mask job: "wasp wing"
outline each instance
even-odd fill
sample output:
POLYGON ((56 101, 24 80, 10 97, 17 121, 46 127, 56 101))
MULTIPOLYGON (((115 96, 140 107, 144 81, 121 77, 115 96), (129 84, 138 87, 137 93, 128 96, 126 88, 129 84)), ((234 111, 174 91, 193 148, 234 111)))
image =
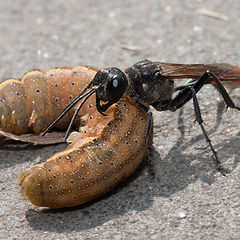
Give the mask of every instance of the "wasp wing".
MULTIPOLYGON (((187 79, 199 79, 202 75, 204 72, 208 71, 212 73, 218 77, 222 82, 226 84, 230 87, 240 87, 240 65, 236 67, 232 66, 233 65, 223 63, 211 64, 181 64, 169 63, 159 62, 160 65, 162 69, 162 75, 167 78, 170 79, 176 80, 187 79)), ((209 82, 210 83, 215 84, 215 83, 210 77, 209 82)))

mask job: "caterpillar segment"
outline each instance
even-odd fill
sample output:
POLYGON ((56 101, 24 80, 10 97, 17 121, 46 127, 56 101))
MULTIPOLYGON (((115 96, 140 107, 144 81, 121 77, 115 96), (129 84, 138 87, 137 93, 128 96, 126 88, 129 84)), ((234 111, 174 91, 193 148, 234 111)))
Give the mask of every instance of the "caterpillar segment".
MULTIPOLYGON (((63 110, 65 106, 75 98, 94 76, 97 70, 89 67, 80 67, 64 68, 60 68, 52 69, 46 72, 38 70, 31 71, 24 74, 21 80, 15 79, 10 79, 0 84, 0 129, 6 132, 18 135, 24 134, 28 132, 32 132, 38 134, 42 132, 63 110)), ((65 129, 69 122, 74 111, 74 107, 56 126, 57 129, 65 129)), ((81 114, 85 114, 86 109, 84 106, 81 114)), ((75 123, 79 125, 78 118, 75 123)))

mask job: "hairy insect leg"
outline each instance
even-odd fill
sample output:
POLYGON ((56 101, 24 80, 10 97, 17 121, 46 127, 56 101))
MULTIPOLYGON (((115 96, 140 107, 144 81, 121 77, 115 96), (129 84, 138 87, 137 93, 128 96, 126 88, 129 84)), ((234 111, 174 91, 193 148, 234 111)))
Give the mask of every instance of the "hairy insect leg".
POLYGON ((147 118, 146 131, 146 146, 149 148, 151 148, 150 143, 150 132, 153 124, 152 117, 152 112, 150 108, 148 108, 147 112, 148 120, 147 118))
POLYGON ((235 109, 240 110, 240 107, 236 106, 236 104, 235 104, 230 96, 223 85, 222 84, 220 80, 213 74, 209 72, 209 76, 210 75, 213 77, 216 84, 216 86, 218 90, 222 96, 228 108, 229 107, 235 109))
POLYGON ((213 146, 212 145, 210 138, 209 138, 203 125, 203 121, 201 115, 199 104, 196 96, 196 92, 194 88, 193 87, 189 87, 190 90, 192 94, 194 109, 196 120, 200 126, 204 135, 205 138, 212 151, 213 152, 215 161, 214 161, 217 167, 217 169, 222 175, 226 176, 227 172, 228 173, 227 169, 225 169, 222 165, 222 164, 218 158, 217 153, 213 146))

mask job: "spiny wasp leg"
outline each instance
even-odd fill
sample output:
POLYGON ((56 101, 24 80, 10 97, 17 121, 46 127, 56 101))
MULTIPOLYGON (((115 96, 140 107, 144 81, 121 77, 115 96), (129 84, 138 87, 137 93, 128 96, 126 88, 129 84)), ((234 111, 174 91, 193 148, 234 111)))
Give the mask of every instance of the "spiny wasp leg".
POLYGON ((240 108, 235 104, 226 90, 219 79, 212 73, 210 72, 205 72, 207 73, 209 77, 213 77, 218 90, 222 96, 228 108, 229 107, 235 109, 240 110, 240 108))
POLYGON ((222 96, 227 106, 228 107, 240 110, 240 108, 236 106, 219 79, 212 73, 208 71, 207 70, 193 85, 189 86, 189 85, 179 92, 175 98, 169 104, 172 109, 176 110, 183 106, 186 103, 193 97, 193 101, 195 114, 196 119, 200 126, 207 142, 209 145, 213 153, 215 158, 215 162, 217 166, 217 170, 223 175, 225 176, 228 172, 222 165, 219 159, 218 158, 217 153, 213 147, 203 125, 203 122, 196 94, 203 86, 205 84, 209 83, 209 78, 213 78, 214 81, 218 90, 222 96))
POLYGON ((203 125, 203 121, 201 115, 201 113, 199 105, 197 98, 196 93, 193 87, 190 86, 189 88, 192 93, 192 94, 194 109, 196 120, 200 126, 206 140, 212 151, 214 155, 215 163, 217 167, 217 169, 222 175, 226 176, 226 175, 228 172, 228 170, 223 167, 222 164, 218 158, 217 153, 212 145, 210 138, 209 138, 203 125))
MULTIPOLYGON (((212 73, 208 71, 207 70, 192 86, 197 94, 198 92, 204 85, 205 84, 209 83, 209 78, 213 78, 215 82, 216 86, 218 90, 222 96, 225 103, 226 103, 227 107, 233 108, 239 110, 240 110, 240 108, 236 106, 219 79, 212 73)), ((170 104, 175 106, 177 109, 181 107, 192 98, 192 94, 188 94, 190 89, 188 85, 184 90, 181 90, 179 94, 174 98, 170 104)))

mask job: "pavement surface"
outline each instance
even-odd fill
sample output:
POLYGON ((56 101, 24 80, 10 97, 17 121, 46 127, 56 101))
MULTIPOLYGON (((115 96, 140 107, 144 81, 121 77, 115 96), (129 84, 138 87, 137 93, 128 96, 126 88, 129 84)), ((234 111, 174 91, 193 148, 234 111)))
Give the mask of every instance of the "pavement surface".
MULTIPOLYGON (((194 114, 191 101, 180 112, 154 112, 154 151, 143 162, 136 173, 108 194, 90 203, 70 209, 54 210, 36 207, 24 200, 19 191, 17 177, 20 171, 45 160, 50 156, 66 147, 66 144, 44 147, 37 147, 21 144, 0 145, 0 239, 240 239, 240 154, 239 150, 240 140, 240 113, 230 109, 226 112, 220 96, 212 86, 206 86, 198 95, 206 128, 223 164, 232 171, 227 177, 222 177, 214 168, 211 151, 207 148, 199 127, 194 121, 194 114)), ((240 1, 225 1, 211 0, 185 1, 170 0, 94 1, 60 0, 56 1, 36 0, 0 1, 0 75, 2 80, 12 77, 20 77, 27 71, 35 68, 48 69, 58 66, 86 65, 127 67, 144 58, 168 62, 187 63, 206 63, 225 62, 235 65, 239 64, 240 34, 240 1)), ((240 104, 240 91, 236 89, 230 93, 236 103, 240 104)))

